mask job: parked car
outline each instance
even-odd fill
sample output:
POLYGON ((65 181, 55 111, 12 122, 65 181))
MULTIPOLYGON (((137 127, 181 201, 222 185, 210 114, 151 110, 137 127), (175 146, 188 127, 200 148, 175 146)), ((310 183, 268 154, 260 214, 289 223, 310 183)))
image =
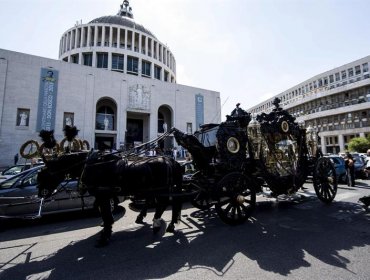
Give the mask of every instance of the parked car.
POLYGON ((45 163, 41 162, 38 162, 33 164, 29 163, 13 165, 3 170, 0 174, 0 182, 1 182, 14 176, 18 174, 23 171, 27 170, 33 167, 42 165, 45 163))
MULTIPOLYGON (((38 197, 37 178, 38 171, 43 167, 41 165, 22 172, 0 183, 0 217, 13 218, 33 218, 37 216, 39 210, 40 200, 38 197)), ((78 191, 78 181, 74 180, 70 180, 62 183, 63 188, 50 198, 45 199, 41 214, 43 215, 47 214, 95 208, 95 198, 87 193, 81 196, 78 191)), ((123 197, 115 197, 111 202, 113 208, 123 201, 123 197)))
POLYGON ((355 168, 355 178, 362 179, 366 179, 368 178, 368 174, 366 171, 366 162, 364 158, 361 155, 357 154, 352 154, 353 158, 356 161, 354 162, 355 168))
POLYGON ((334 165, 336 171, 337 181, 342 183, 346 183, 347 181, 347 172, 345 166, 345 162, 343 158, 341 156, 337 155, 331 155, 325 157, 329 158, 334 165))

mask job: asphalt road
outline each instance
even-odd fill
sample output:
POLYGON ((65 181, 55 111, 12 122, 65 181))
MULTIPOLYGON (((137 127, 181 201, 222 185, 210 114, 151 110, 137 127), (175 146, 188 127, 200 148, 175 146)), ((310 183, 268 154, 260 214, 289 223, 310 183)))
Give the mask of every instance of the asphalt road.
MULTIPOLYGON (((94 244, 99 230, 100 219, 90 213, 54 215, 38 221, 5 223, 0 231, 0 279, 12 280, 27 279, 219 279, 369 279, 370 271, 370 210, 365 211, 358 202, 359 197, 370 194, 370 181, 358 181, 358 187, 348 188, 344 185, 340 185, 336 199, 331 205, 325 205, 318 200, 310 184, 306 184, 307 190, 289 198, 272 199, 263 195, 258 196, 258 206, 251 219, 241 226, 229 226, 222 223, 213 209, 206 211, 200 211, 187 204, 182 212, 182 222, 177 226, 177 232, 173 234, 162 232, 153 236, 150 223, 154 213, 148 213, 147 225, 136 225, 134 221, 137 214, 129 209, 126 201, 121 205, 128 209, 117 214, 111 245, 103 248, 95 248, 94 244)), ((168 224, 170 218, 170 212, 166 211, 164 219, 168 224)))

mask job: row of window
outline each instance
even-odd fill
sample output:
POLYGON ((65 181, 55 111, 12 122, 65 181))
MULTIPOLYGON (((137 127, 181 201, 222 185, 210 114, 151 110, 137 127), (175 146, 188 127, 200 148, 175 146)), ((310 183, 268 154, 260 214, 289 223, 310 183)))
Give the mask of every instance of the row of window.
POLYGON ((65 34, 61 39, 60 48, 61 49, 60 54, 64 53, 67 51, 77 48, 91 46, 101 46, 121 48, 131 50, 142 53, 159 60, 169 67, 175 72, 175 61, 171 52, 164 46, 148 36, 132 31, 120 28, 105 26, 88 26, 74 29, 65 34))
POLYGON ((358 89, 353 90, 339 93, 334 95, 326 96, 310 101, 288 109, 289 113, 296 117, 312 114, 318 112, 335 109, 351 105, 362 104, 360 103, 370 102, 370 87, 363 87, 358 89))
POLYGON ((356 128, 366 127, 370 127, 370 109, 368 110, 362 110, 353 112, 334 115, 318 118, 311 120, 307 121, 306 127, 310 126, 310 125, 317 128, 321 131, 329 131, 349 129, 356 128))
MULTIPOLYGON (((114 71, 124 72, 124 55, 118 54, 112 54, 111 64, 111 70, 114 71)), ((139 75, 139 58, 130 56, 127 56, 127 64, 126 71, 128 74, 139 75)), ((99 68, 108 69, 108 60, 109 58, 108 53, 96 53, 96 67, 99 68)), ((144 77, 152 77, 152 63, 149 61, 141 60, 141 75, 144 77)), ((82 64, 86 66, 93 66, 93 53, 82 53, 82 64)), ((154 71, 153 76, 155 79, 162 80, 162 67, 154 64, 154 71)), ((170 75, 168 71, 164 71, 163 81, 168 82, 174 82, 174 78, 172 76, 170 81, 170 75)), ((79 63, 79 54, 71 55, 71 63, 79 63)))
MULTIPOLYGON (((286 105, 297 100, 303 96, 307 96, 307 94, 316 93, 315 91, 320 90, 328 90, 348 84, 356 82, 361 80, 370 78, 368 62, 355 66, 328 76, 322 77, 316 80, 308 82, 307 84, 296 89, 290 92, 284 94, 280 97, 283 105, 286 105)), ((272 101, 271 101, 252 110, 252 111, 257 113, 263 111, 270 111, 273 107, 272 101)))
MULTIPOLYGON (((96 115, 95 130, 115 131, 115 116, 114 112, 112 108, 108 106, 101 106, 97 111, 96 115)), ((21 127, 28 127, 29 123, 30 109, 18 108, 17 111, 17 115, 16 126, 21 127)), ((67 125, 72 126, 74 125, 74 113, 70 112, 64 112, 63 119, 63 128, 67 125)), ((158 133, 162 133, 167 131, 169 125, 164 122, 163 114, 158 113, 158 133)), ((192 123, 187 123, 187 133, 192 134, 193 129, 192 127, 192 123)))

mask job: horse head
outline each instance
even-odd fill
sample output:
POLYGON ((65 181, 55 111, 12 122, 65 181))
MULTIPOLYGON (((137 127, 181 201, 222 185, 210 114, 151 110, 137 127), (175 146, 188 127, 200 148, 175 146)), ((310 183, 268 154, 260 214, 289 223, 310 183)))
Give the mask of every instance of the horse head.
POLYGON ((80 178, 88 153, 89 152, 83 151, 84 152, 68 153, 64 154, 48 159, 43 155, 43 160, 45 165, 39 172, 37 177, 38 183, 38 193, 39 197, 47 197, 51 196, 56 188, 65 180, 72 179, 80 178))

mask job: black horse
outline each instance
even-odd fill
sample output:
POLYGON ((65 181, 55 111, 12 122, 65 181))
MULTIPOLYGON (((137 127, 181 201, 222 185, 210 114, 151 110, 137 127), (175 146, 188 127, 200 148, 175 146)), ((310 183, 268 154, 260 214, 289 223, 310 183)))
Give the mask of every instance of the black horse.
POLYGON ((174 225, 178 220, 181 209, 181 201, 179 195, 182 188, 182 178, 183 170, 179 163, 172 159, 167 157, 158 157, 144 158, 130 162, 113 153, 105 154, 97 151, 88 153, 88 152, 69 153, 65 154, 49 159, 44 158, 45 166, 38 174, 39 190, 39 196, 44 197, 50 196, 62 181, 66 178, 80 178, 80 186, 82 191, 87 191, 96 198, 97 205, 99 206, 103 221, 104 227, 97 245, 106 245, 109 241, 112 230, 113 219, 110 204, 110 200, 112 196, 137 196, 149 199, 154 199, 156 209, 153 221, 153 232, 158 231, 160 226, 160 218, 170 202, 172 205, 172 219, 167 228, 168 232, 174 232, 174 225))

